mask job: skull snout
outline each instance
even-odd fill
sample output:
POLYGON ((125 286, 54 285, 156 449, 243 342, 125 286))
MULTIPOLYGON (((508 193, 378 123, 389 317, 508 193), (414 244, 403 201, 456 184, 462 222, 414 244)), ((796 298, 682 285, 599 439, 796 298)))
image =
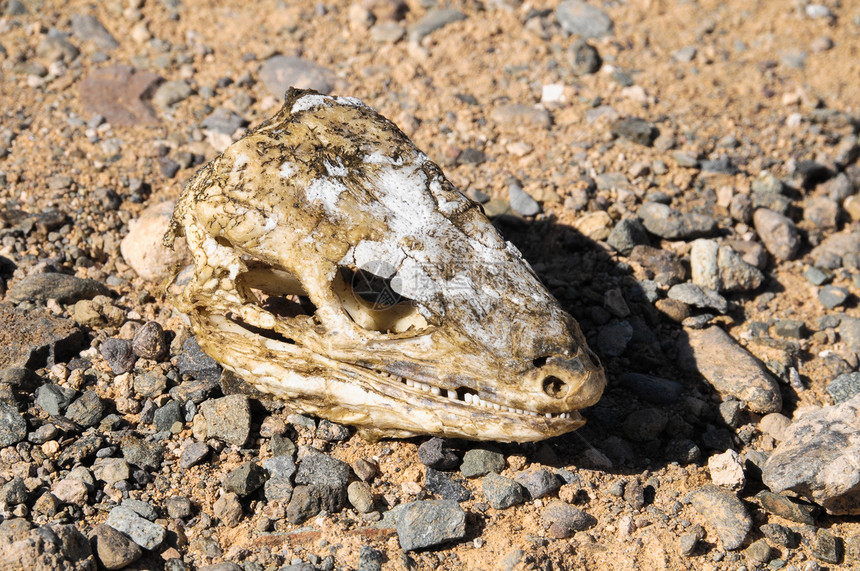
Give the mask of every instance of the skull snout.
POLYGON ((578 351, 576 355, 571 358, 549 357, 537 367, 536 376, 540 381, 543 394, 553 402, 553 408, 557 407, 564 410, 580 409, 595 404, 601 395, 605 384, 604 373, 596 356, 587 349, 578 351))

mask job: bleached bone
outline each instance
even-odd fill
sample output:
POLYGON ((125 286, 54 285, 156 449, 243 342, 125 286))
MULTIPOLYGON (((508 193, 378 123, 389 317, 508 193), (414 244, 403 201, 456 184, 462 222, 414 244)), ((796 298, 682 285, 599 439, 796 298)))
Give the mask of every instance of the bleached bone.
POLYGON ((511 243, 505 241, 477 205, 452 186, 439 169, 392 123, 355 98, 324 96, 311 91, 289 90, 283 108, 200 170, 179 198, 165 243, 184 235, 194 259, 195 271, 190 283, 172 301, 187 316, 202 348, 227 368, 262 391, 286 398, 294 409, 360 428, 369 436, 401 437, 425 434, 495 441, 535 441, 574 430, 585 422, 577 411, 597 402, 605 385, 604 373, 573 318, 564 312, 511 243))

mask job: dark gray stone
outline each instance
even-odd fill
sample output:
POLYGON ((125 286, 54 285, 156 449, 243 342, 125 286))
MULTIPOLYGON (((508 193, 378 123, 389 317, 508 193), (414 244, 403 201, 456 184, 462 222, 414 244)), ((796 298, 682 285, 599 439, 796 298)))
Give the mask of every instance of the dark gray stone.
POLYGON ((491 472, 498 473, 505 469, 506 464, 504 456, 500 453, 494 451, 477 448, 466 451, 460 469, 463 475, 468 478, 483 476, 491 472))
POLYGON ((462 12, 456 9, 450 8, 432 8, 423 17, 407 29, 408 41, 415 43, 420 43, 427 36, 433 32, 446 26, 451 23, 467 19, 466 15, 462 12))
POLYGON ((153 422, 157 432, 172 431, 175 424, 178 423, 182 425, 184 421, 183 411, 181 405, 176 400, 170 400, 163 406, 157 409, 153 416, 153 422))
POLYGON ((510 507, 524 502, 527 496, 527 491, 522 485, 511 479, 492 472, 491 472, 482 479, 482 491, 487 500, 494 509, 506 509, 510 507))
POLYGON ((286 477, 273 476, 267 480, 264 485, 264 496, 268 501, 279 500, 286 502, 290 501, 293 493, 294 487, 290 479, 286 477))
POLYGON ((578 39, 572 44, 570 49, 571 61, 571 69, 575 75, 580 76, 596 73, 600 68, 602 64, 602 60, 596 48, 582 39, 578 39))
POLYGON ((338 512, 345 504, 347 499, 346 486, 342 488, 335 488, 323 485, 299 485, 293 490, 286 512, 288 521, 294 524, 300 524, 324 510, 330 513, 338 512))
POLYGON ((235 493, 240 497, 245 497, 253 493, 265 483, 266 473, 264 469, 254 462, 246 462, 229 472, 224 482, 223 487, 226 491, 235 493))
POLYGON ((27 437, 27 422, 15 407, 5 402, 0 402, 0 448, 13 445, 27 437))
POLYGON ((86 390, 80 397, 70 404, 65 412, 65 417, 83 427, 88 427, 95 426, 102 419, 104 412, 104 403, 93 390, 86 390))
POLYGON ((636 373, 624 373, 617 378, 618 383, 627 390, 639 398, 645 401, 656 404, 673 404, 677 402, 682 391, 682 385, 674 381, 653 376, 636 373))
POLYGON ((0 368, 21 367, 32 369, 51 366, 60 362, 65 362, 79 352, 84 342, 83 331, 71 320, 56 317, 41 309, 24 311, 16 308, 8 303, 0 303, 0 346, 4 347, 0 355, 0 368))
MULTIPOLYGON (((179 356, 176 366, 180 374, 185 375, 189 375, 197 380, 216 382, 220 379, 222 368, 216 361, 203 352, 195 338, 191 337, 184 342, 182 352, 179 356)), ((177 399, 183 401, 189 399, 177 399)))
POLYGON ((528 494, 531 499, 537 499, 551 494, 557 491, 563 483, 556 474, 544 468, 532 471, 520 473, 514 479, 527 490, 528 494))
POLYGON ((249 437, 251 428, 251 419, 250 402, 247 395, 236 394, 216 399, 211 399, 202 403, 194 420, 195 430, 195 436, 203 438, 215 438, 237 446, 243 446, 249 437), (198 426, 201 430, 198 436, 198 426))
POLYGON ((345 490, 349 482, 351 468, 347 463, 315 450, 309 449, 308 453, 301 459, 295 477, 296 484, 308 484, 331 487, 345 490))
POLYGON ((316 437, 329 442, 338 441, 346 441, 350 436, 350 431, 349 427, 331 422, 325 419, 321 419, 316 429, 316 437))
POLYGON ((5 504, 11 506, 19 504, 24 504, 28 499, 28 493, 23 478, 17 476, 0 486, 0 504, 5 504))
POLYGON ((738 550, 743 544, 752 526, 752 520, 743 503, 731 492, 713 485, 707 484, 688 495, 687 499, 693 506, 708 522, 716 531, 726 550, 738 550))
POLYGON ((124 534, 110 526, 104 524, 95 528, 91 535, 91 541, 96 554, 99 560, 106 569, 121 569, 135 562, 142 556, 143 552, 140 547, 124 534))
POLYGON ((623 354, 633 337, 634 331, 633 326, 626 320, 621 320, 610 323, 601 327, 598 333, 597 343, 597 347, 601 355, 605 357, 616 357, 623 354))
POLYGON ((288 455, 279 455, 263 460, 262 465, 264 469, 268 472, 271 477, 290 478, 296 473, 297 467, 292 457, 288 455))
POLYGON ((808 525, 814 525, 818 511, 814 506, 794 501, 786 496, 772 492, 768 490, 761 490, 755 497, 766 511, 785 519, 808 525))
POLYGON ((133 353, 131 340, 115 338, 108 338, 101 343, 100 350, 101 354, 111 368, 112 372, 117 375, 127 373, 133 369, 137 358, 133 353))
POLYGON ((715 220, 709 216, 693 213, 685 213, 663 204, 652 202, 646 202, 639 208, 638 215, 646 229, 653 234, 669 240, 690 239, 710 235, 716 230, 717 226, 715 220))
POLYGON ((19 303, 26 301, 44 303, 49 299, 53 299, 62 304, 71 304, 84 299, 91 299, 98 295, 110 296, 111 292, 106 286, 94 280, 79 278, 71 275, 55 273, 32 274, 21 280, 9 289, 7 296, 7 300, 13 303, 19 303))
POLYGON ((763 535, 772 542, 784 547, 793 548, 797 546, 798 544, 797 534, 789 528, 779 524, 773 523, 769 523, 763 525, 759 528, 763 535))
POLYGON ((818 559, 827 563, 838 564, 842 562, 843 550, 842 539, 822 528, 816 530, 815 538, 811 546, 812 554, 818 559))
POLYGON ((357 571, 381 571, 384 558, 384 553, 367 545, 362 545, 360 551, 357 571))
POLYGON ((624 256, 629 256, 633 250, 638 245, 646 245, 650 242, 645 228, 638 219, 629 218, 622 220, 615 225, 606 242, 624 256))
POLYGON ((626 139, 644 146, 651 146, 659 134, 659 132, 655 124, 640 118, 634 117, 627 117, 616 120, 611 126, 611 131, 615 136, 626 139))
POLYGON ((396 529, 401 547, 407 551, 432 547, 448 541, 462 539, 465 535, 466 530, 465 521, 465 512, 456 501, 448 500, 425 500, 405 504, 398 514, 396 529))
POLYGON ((425 482, 425 488, 430 492, 442 499, 458 501, 459 502, 468 501, 472 496, 470 490, 466 487, 466 483, 463 478, 427 467, 426 471, 425 482))
POLYGON ((610 17, 602 10, 582 0, 563 0, 558 6, 556 13, 557 19, 562 28, 569 34, 587 38, 601 38, 614 34, 614 25, 610 17))
POLYGON ((155 470, 160 468, 163 459, 164 449, 163 445, 155 442, 150 442, 133 435, 128 435, 121 440, 121 451, 126 461, 130 463, 145 469, 147 468, 155 470))
POLYGON ((36 389, 36 404, 49 414, 53 416, 58 416, 64 413, 66 409, 76 394, 73 389, 62 387, 51 383, 47 383, 36 389))
POLYGON ((668 419, 668 415, 660 409, 652 408, 644 408, 632 412, 624 421, 622 425, 625 436, 631 440, 638 442, 647 442, 656 439, 666 426, 668 419))
POLYGON ((200 462, 209 454, 210 450, 209 446, 204 442, 193 442, 184 449, 180 457, 179 463, 181 468, 186 469, 192 467, 200 462))
POLYGON ((447 471, 456 469, 459 459, 455 453, 448 448, 448 442, 442 438, 434 437, 419 445, 417 452, 419 461, 426 466, 438 470, 447 471))
POLYGON ((818 297, 822 304, 830 310, 845 304, 851 294, 849 290, 843 288, 830 285, 822 287, 818 294, 818 297))

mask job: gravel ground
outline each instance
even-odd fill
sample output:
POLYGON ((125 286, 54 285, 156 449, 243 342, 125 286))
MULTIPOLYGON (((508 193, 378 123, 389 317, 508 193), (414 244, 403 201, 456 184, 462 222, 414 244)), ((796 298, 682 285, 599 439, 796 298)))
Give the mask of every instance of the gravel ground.
POLYGON ((0 563, 1 569, 207 569, 211 571, 375 569, 860 569, 860 194, 860 9, 855 2, 637 2, 369 0, 358 2, 25 1, 0 1, 0 199, 0 341, 8 348, 0 354, 0 563), (346 427, 306 416, 243 388, 203 352, 159 287, 171 264, 184 256, 158 246, 173 202, 197 168, 276 111, 289 85, 360 98, 397 123, 464 193, 480 203, 571 314, 606 367, 610 385, 580 431, 540 443, 516 446, 422 439, 366 442, 346 427))

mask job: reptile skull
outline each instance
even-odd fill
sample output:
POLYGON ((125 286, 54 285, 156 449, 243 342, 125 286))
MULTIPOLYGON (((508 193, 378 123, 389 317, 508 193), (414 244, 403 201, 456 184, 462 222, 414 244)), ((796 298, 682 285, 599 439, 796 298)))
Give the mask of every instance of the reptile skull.
POLYGON ((203 350, 257 389, 288 399, 295 409, 359 428, 371 436, 409 436, 424 434, 498 441, 534 441, 574 430, 584 422, 577 410, 596 403, 606 383, 603 372, 575 322, 540 283, 517 249, 499 234, 477 205, 458 192, 435 165, 395 125, 356 99, 324 96, 309 91, 289 90, 284 108, 200 170, 179 198, 165 242, 184 235, 194 258, 194 276, 173 302, 188 318, 203 350))

